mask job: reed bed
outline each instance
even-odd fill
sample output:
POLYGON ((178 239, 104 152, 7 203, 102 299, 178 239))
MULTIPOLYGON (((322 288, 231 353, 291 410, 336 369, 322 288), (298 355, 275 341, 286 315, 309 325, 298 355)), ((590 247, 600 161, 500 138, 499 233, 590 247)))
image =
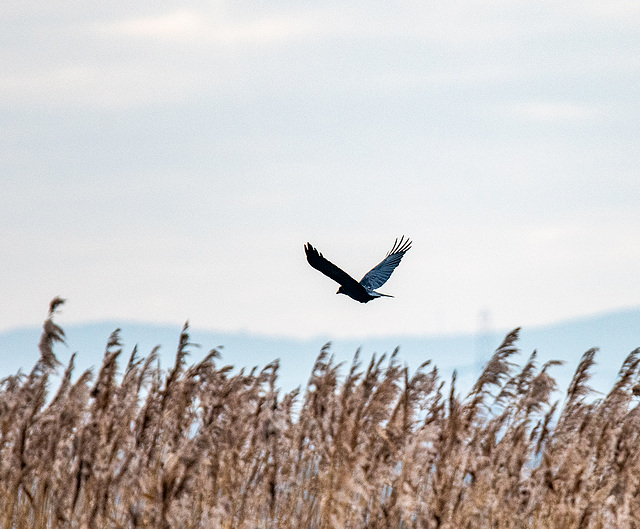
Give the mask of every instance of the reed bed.
POLYGON ((362 363, 357 352, 350 367, 336 364, 327 345, 319 354, 305 390, 282 393, 278 388, 278 361, 259 369, 235 371, 222 363, 215 349, 197 364, 188 364, 189 336, 185 325, 173 366, 165 371, 158 367, 156 349, 143 358, 135 350, 125 359, 117 330, 109 337, 101 368, 74 376, 74 357, 65 368, 59 364, 52 347, 65 336, 52 319, 62 299, 54 299, 39 343, 40 358, 30 373, 13 375, 0 382, 0 523, 2 528, 415 528, 640 528, 640 426, 638 372, 640 349, 630 353, 609 393, 596 400, 587 386, 596 350, 586 351, 566 392, 560 395, 550 372, 557 361, 538 366, 535 351, 521 367, 514 362, 518 329, 510 333, 488 362, 469 394, 459 396, 454 379, 442 381, 436 368, 426 362, 413 374, 398 360, 397 351, 362 363), (63 374, 57 387, 50 388, 50 378, 59 370, 63 374))

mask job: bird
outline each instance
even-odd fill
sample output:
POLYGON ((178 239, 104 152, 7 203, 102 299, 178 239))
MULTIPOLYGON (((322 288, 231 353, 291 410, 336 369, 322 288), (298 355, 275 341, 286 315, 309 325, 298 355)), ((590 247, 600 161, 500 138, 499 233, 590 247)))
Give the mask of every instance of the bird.
POLYGON ((365 303, 380 297, 393 297, 393 296, 374 291, 385 283, 399 264, 403 256, 411 247, 412 242, 408 237, 405 241, 404 234, 400 239, 396 239, 392 248, 381 262, 364 275, 362 279, 358 282, 348 274, 325 258, 321 253, 308 242, 305 246, 306 257, 310 265, 341 285, 335 294, 344 294, 361 303, 365 303))

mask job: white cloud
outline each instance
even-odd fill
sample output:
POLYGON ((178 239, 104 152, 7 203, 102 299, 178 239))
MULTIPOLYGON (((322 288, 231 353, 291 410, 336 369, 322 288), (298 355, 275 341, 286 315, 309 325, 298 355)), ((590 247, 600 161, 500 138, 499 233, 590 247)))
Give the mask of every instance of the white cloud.
POLYGON ((629 24, 637 24, 637 18, 632 18, 640 16, 640 3, 635 0, 580 0, 571 3, 572 10, 578 14, 599 18, 604 17, 617 20, 629 24))
POLYGON ((101 27, 103 33, 131 37, 143 37, 157 39, 182 40, 195 40, 212 43, 229 44, 282 42, 313 32, 313 23, 309 17, 283 16, 279 17, 267 16, 253 21, 234 22, 213 13, 205 13, 194 10, 181 10, 153 17, 135 18, 101 27))
POLYGON ((582 122, 597 117, 602 116, 603 112, 598 108, 592 105, 587 105, 568 102, 536 101, 516 103, 507 106, 506 109, 509 115, 537 122, 582 122))
POLYGON ((194 11, 177 11, 167 14, 154 17, 136 18, 113 24, 106 26, 105 30, 132 36, 144 36, 168 38, 179 36, 187 36, 197 31, 201 31, 204 20, 194 11))

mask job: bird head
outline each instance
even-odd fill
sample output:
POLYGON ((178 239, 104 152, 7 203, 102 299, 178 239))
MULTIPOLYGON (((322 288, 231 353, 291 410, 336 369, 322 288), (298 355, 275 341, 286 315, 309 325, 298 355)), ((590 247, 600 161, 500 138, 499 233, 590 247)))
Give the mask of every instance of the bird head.
POLYGON ((337 294, 345 294, 345 291, 344 291, 342 286, 340 286, 336 293, 337 294))

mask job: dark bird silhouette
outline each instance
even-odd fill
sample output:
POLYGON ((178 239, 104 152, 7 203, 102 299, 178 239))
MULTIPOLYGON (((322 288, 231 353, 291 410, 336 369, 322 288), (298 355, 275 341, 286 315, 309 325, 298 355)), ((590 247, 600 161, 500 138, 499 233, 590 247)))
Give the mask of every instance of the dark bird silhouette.
POLYGON ((376 292, 375 289, 381 287, 389 278, 400 262, 403 256, 411 247, 412 242, 402 236, 399 241, 397 238, 392 248, 378 265, 373 268, 358 282, 345 272, 329 261, 308 242, 305 246, 305 251, 309 264, 313 267, 340 284, 337 294, 345 294, 362 303, 366 303, 371 300, 382 296, 393 297, 389 295, 376 292))

